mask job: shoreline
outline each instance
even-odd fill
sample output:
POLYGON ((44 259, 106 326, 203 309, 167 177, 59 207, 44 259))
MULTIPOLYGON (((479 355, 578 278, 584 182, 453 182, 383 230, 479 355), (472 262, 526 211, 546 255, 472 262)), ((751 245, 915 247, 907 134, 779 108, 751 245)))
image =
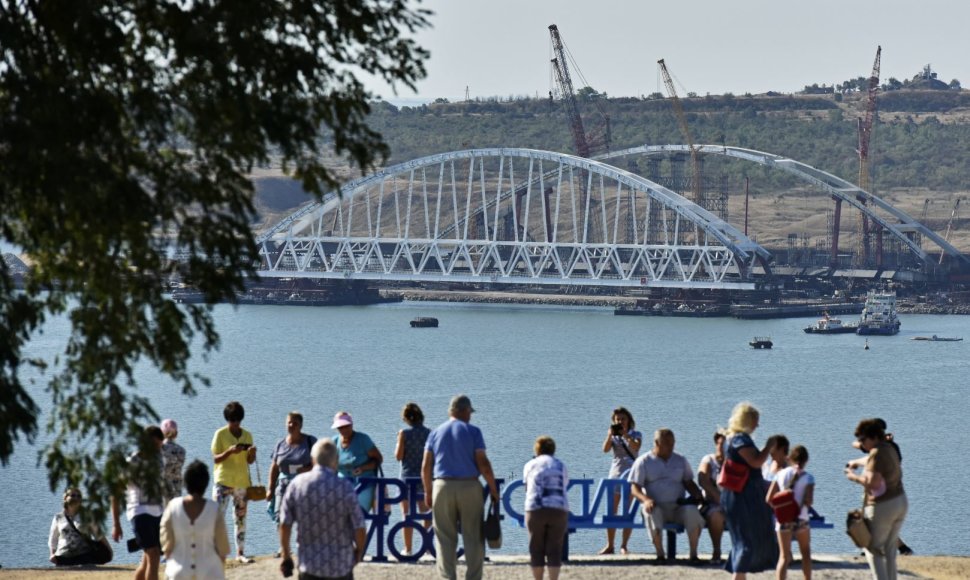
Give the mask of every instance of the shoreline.
MULTIPOLYGON (((612 580, 656 579, 674 577, 695 580, 726 578, 726 574, 720 567, 708 565, 688 566, 684 558, 674 564, 658 565, 649 555, 635 554, 628 556, 578 556, 564 564, 562 577, 576 580, 591 580, 608 577, 612 580)), ((897 562, 902 576, 948 580, 970 577, 970 556, 907 556, 898 558, 897 562)), ((0 580, 20 580, 54 578, 66 580, 118 580, 131 577, 134 566, 108 566, 98 568, 75 569, 35 568, 9 569, 0 568, 0 580)), ((414 564, 382 563, 366 562, 354 568, 354 577, 359 580, 395 579, 410 580, 432 580, 438 577, 433 561, 429 558, 414 564)), ((813 577, 837 580, 868 580, 871 576, 864 558, 854 555, 813 554, 813 577)), ((492 554, 485 567, 485 577, 515 580, 528 580, 532 578, 527 555, 502 555, 492 554)), ((280 578, 278 559, 262 555, 253 565, 242 565, 232 562, 227 565, 226 576, 227 580, 256 580, 280 578)), ((788 570, 792 578, 801 576, 798 557, 788 570)), ((774 578, 774 570, 749 575, 755 579, 774 578)), ((459 564, 459 578, 463 567, 459 564)))
MULTIPOLYGON (((491 291, 436 290, 415 289, 384 289, 380 291, 381 296, 412 302, 435 302, 458 303, 546 305, 557 306, 575 306, 608 308, 635 307, 642 297, 620 296, 572 295, 491 291)), ((970 315, 970 304, 954 304, 945 306, 936 304, 898 302, 896 311, 901 314, 970 315)), ((730 318, 730 313, 723 316, 730 318)))

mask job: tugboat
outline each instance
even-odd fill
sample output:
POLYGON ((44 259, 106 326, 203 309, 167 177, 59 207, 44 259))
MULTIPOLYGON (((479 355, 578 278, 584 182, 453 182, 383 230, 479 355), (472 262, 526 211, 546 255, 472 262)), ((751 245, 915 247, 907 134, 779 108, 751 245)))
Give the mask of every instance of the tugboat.
POLYGON ((770 337, 754 337, 749 343, 750 346, 755 349, 772 349, 773 343, 770 337))
POLYGON ((862 312, 857 331, 858 335, 894 335, 898 333, 901 325, 896 312, 896 292, 886 293, 870 291, 867 295, 866 303, 862 312))
POLYGON ((438 319, 431 317, 418 317, 410 321, 410 326, 413 328, 438 328, 438 319))
POLYGON ((856 333, 858 326, 857 324, 843 324, 841 320, 837 318, 831 318, 826 312, 823 317, 814 324, 803 329, 805 333, 814 334, 829 334, 856 333))

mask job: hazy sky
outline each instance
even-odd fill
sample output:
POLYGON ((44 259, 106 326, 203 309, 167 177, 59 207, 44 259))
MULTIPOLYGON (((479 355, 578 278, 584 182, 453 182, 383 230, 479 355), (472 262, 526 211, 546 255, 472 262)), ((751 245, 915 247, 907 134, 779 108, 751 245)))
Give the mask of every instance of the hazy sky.
MULTIPOLYGON (((658 77, 656 60, 662 58, 684 90, 700 94, 794 92, 813 82, 835 84, 850 78, 869 76, 878 44, 883 46, 881 78, 910 78, 930 62, 944 83, 956 78, 970 88, 970 3, 960 0, 747 0, 639 1, 522 0, 426 0, 420 5, 433 11, 432 28, 417 35, 418 42, 431 51, 427 78, 419 84, 417 96, 408 89, 399 90, 398 99, 414 97, 462 99, 468 86, 471 97, 547 94, 551 86, 549 24, 557 24, 566 45, 590 85, 613 96, 636 96, 663 90, 658 77)), ((395 98, 386 85, 374 83, 369 87, 385 98, 395 98)), ((574 71, 575 88, 583 86, 574 71)))

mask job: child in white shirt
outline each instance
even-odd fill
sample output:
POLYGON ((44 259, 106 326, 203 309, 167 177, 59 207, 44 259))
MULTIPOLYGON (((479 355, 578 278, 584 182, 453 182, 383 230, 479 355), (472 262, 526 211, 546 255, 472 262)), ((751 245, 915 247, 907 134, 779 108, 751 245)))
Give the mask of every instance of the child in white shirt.
POLYGON ((803 470, 809 457, 806 447, 799 445, 793 448, 789 456, 792 465, 778 472, 770 485, 766 498, 769 502, 776 494, 789 489, 793 490, 795 499, 800 507, 799 515, 794 521, 786 523, 776 523, 776 531, 780 549, 776 575, 777 580, 785 580, 788 567, 792 561, 791 544, 793 535, 799 546, 803 573, 806 580, 810 579, 812 571, 810 541, 810 510, 813 500, 815 481, 812 475, 803 470))

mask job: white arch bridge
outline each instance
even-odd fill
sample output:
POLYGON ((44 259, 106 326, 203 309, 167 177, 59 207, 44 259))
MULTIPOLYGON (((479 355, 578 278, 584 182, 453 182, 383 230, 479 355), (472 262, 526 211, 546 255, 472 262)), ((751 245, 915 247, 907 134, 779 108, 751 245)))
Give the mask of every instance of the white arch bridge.
MULTIPOLYGON (((645 178, 598 160, 539 150, 500 148, 459 151, 428 156, 393 166, 351 182, 282 220, 257 240, 261 255, 260 277, 529 284, 754 289, 753 266, 759 262, 767 272, 770 253, 728 223, 676 193, 645 178)), ((870 202, 876 198, 824 172, 770 154, 733 148, 703 146, 704 153, 719 153, 786 169, 870 212, 870 205, 855 201, 862 193, 870 202)), ((915 229, 933 241, 935 234, 896 209, 900 225, 881 217, 875 220, 927 261, 929 257, 906 233, 915 229)), ((686 150, 686 146, 646 146, 617 152, 610 155, 659 154, 686 150)), ((946 241, 939 240, 949 254, 946 241)))

